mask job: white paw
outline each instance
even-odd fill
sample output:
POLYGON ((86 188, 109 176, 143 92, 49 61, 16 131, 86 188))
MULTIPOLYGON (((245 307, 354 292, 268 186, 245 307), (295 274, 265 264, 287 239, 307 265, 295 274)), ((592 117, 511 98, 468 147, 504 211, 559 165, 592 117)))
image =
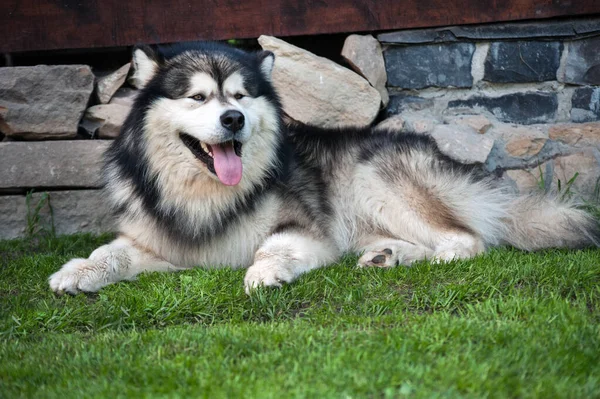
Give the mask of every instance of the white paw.
POLYGON ((281 287, 282 284, 291 282, 294 278, 294 274, 283 265, 275 259, 267 259, 254 264, 248 269, 244 280, 245 292, 249 295, 251 291, 259 286, 272 287, 281 287))
POLYGON ((58 294, 68 293, 74 295, 80 292, 94 292, 106 285, 105 278, 102 268, 89 259, 76 258, 66 263, 60 270, 49 277, 49 284, 51 289, 58 294))
POLYGON ((467 259, 473 256, 466 251, 459 249, 448 249, 435 252, 430 262, 437 264, 450 262, 456 260, 463 259, 467 259))

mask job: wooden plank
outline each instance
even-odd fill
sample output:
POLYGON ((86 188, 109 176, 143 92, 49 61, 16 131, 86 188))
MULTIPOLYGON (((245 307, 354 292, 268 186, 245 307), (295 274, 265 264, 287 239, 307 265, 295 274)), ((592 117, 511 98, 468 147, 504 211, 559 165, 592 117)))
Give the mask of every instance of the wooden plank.
POLYGON ((207 39, 253 38, 263 34, 285 36, 414 28, 581 15, 600 14, 600 1, 595 0, 323 0, 122 0, 2 0, 0 6, 0 52, 16 52, 37 50, 123 46, 139 43, 159 43, 207 39))

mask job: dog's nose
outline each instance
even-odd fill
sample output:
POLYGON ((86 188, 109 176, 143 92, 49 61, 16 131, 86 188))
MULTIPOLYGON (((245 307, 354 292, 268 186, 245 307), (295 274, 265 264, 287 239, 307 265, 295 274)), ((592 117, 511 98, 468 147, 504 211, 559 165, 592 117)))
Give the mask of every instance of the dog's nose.
POLYGON ((241 112, 234 110, 229 110, 222 114, 220 118, 222 126, 234 133, 238 132, 240 130, 244 127, 245 120, 244 116, 241 112))

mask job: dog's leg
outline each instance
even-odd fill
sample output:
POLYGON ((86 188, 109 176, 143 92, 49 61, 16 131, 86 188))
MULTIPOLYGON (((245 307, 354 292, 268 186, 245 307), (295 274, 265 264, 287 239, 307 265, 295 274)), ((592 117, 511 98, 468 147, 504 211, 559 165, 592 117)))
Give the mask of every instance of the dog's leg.
POLYGON ((461 231, 456 232, 449 232, 439 235, 439 240, 435 248, 432 261, 437 262, 443 262, 450 261, 454 259, 467 259, 475 256, 485 251, 485 244, 481 239, 472 234, 461 231))
POLYGON ((378 267, 385 268, 400 265, 410 266, 413 262, 431 258, 434 253, 432 249, 422 245, 402 240, 377 236, 362 241, 359 253, 363 253, 358 261, 358 267, 378 267))
POLYGON ((135 242, 125 237, 121 237, 108 244, 94 250, 88 259, 77 258, 68 262, 57 272, 50 276, 49 283, 52 290, 60 294, 66 292, 70 294, 76 294, 81 291, 86 292, 95 292, 107 285, 123 280, 130 280, 140 273, 146 271, 173 271, 181 269, 159 258, 148 250, 137 246, 135 242))
POLYGON ((249 294, 252 289, 258 286, 281 286, 283 282, 288 283, 294 280, 300 275, 309 271, 326 265, 334 261, 339 254, 335 246, 323 239, 316 239, 304 234, 294 231, 275 234, 270 236, 256 253, 253 265, 248 270, 245 277, 245 291, 249 294))

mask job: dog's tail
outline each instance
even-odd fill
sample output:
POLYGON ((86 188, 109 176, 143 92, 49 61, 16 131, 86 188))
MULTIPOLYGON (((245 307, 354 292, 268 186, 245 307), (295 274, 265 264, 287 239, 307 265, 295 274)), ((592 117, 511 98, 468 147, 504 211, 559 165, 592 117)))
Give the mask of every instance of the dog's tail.
POLYGON ((579 248, 594 246, 600 246, 600 226, 597 220, 588 212, 569 201, 563 201, 553 196, 532 195, 513 197, 508 210, 508 217, 503 218, 504 232, 502 242, 524 250, 532 251, 552 247, 579 248))

